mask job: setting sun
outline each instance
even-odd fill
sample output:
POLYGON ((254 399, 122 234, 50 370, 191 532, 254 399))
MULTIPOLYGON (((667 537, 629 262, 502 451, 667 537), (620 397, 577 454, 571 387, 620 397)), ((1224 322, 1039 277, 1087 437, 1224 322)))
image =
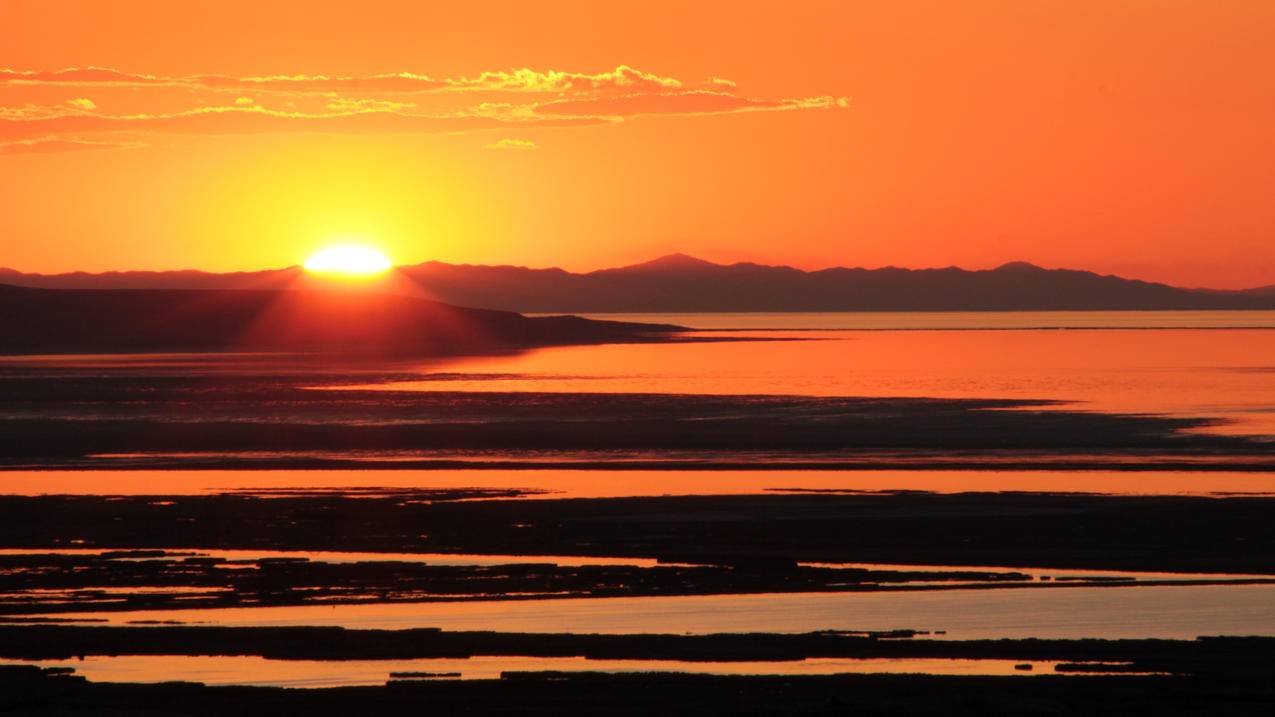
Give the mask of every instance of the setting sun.
POLYGON ((368 276, 382 273, 391 268, 392 262, 382 253, 375 249, 360 245, 339 245, 323 249, 310 256, 304 263, 304 268, 309 271, 318 273, 337 274, 349 276, 368 276))

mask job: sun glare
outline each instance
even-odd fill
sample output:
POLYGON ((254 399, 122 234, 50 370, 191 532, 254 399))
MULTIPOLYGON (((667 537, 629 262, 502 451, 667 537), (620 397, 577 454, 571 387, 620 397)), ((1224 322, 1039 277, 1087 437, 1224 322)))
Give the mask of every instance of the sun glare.
POLYGON ((375 249, 366 246, 346 244, 325 248, 311 255, 304 263, 304 268, 310 272, 351 276, 370 276, 382 273, 391 268, 392 263, 385 255, 375 249))

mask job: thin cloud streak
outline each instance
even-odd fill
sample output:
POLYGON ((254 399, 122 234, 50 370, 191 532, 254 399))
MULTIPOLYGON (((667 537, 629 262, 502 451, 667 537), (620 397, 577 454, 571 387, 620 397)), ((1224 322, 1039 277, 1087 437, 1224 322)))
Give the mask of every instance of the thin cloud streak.
POLYGON ((500 140, 486 145, 486 148, 492 150, 504 150, 527 151, 539 149, 539 145, 533 141, 527 140, 505 138, 500 140))
POLYGON ((112 116, 92 114, 70 114, 24 118, 0 117, 0 139, 21 140, 57 136, 120 132, 150 132, 170 134, 246 134, 300 132, 345 134, 469 132, 479 130, 502 129, 523 125, 562 127, 604 123, 596 118, 547 118, 543 120, 504 119, 474 115, 434 116, 404 114, 380 109, 330 114, 309 114, 280 112, 252 106, 202 108, 176 114, 112 116))
POLYGON ((0 143, 0 156, 24 155, 107 150, 138 148, 146 145, 139 142, 104 142, 62 139, 42 139, 38 140, 0 143))

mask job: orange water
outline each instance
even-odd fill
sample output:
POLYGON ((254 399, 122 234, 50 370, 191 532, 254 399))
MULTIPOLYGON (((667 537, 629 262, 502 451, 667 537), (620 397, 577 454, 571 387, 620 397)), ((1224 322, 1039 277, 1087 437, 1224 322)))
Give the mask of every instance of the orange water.
MULTIPOLYGON (((384 684, 394 672, 460 673, 458 677, 444 679, 499 679, 503 672, 559 671, 576 672, 668 672, 721 675, 915 674, 1028 676, 1054 673, 1055 661, 987 659, 887 658, 816 658, 787 661, 754 661, 722 662, 705 661, 588 659, 581 657, 478 656, 470 658, 318 661, 314 660, 272 660, 254 656, 90 656, 82 660, 56 660, 24 661, 47 667, 70 667, 93 682, 121 682, 148 683, 170 681, 190 681, 213 685, 255 685, 306 688, 384 684), (1024 663, 1033 666, 1029 672, 1015 668, 1024 663)), ((0 664, 21 664, 25 662, 0 660, 0 664)))
POLYGON ((1191 639, 1204 635, 1275 635, 1275 585, 1067 587, 852 593, 799 593, 613 598, 594 598, 292 606, 115 612, 58 613, 55 617, 103 619, 110 625, 139 620, 170 620, 231 626, 338 626, 363 629, 396 629, 436 627, 448 630, 492 630, 502 632, 627 634, 753 632, 800 633, 822 630, 881 631, 901 629, 946 630, 945 639, 1054 638, 1146 638, 1191 639))
POLYGON ((711 394, 793 394, 823 396, 1050 399, 1074 403, 1068 408, 1210 417, 1229 423, 1216 431, 1275 435, 1275 331, 1255 329, 1133 329, 1125 330, 961 330, 749 332, 721 333, 714 336, 767 340, 696 343, 581 346, 547 348, 508 356, 465 358, 417 366, 423 380, 370 385, 354 381, 353 386, 386 390, 617 392, 711 394))

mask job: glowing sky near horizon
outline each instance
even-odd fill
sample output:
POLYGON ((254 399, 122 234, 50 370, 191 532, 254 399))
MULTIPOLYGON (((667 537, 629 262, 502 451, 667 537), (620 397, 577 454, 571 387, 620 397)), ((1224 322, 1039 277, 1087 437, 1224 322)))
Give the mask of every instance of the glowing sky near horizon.
POLYGON ((595 269, 679 251, 717 261, 749 260, 802 266, 993 266, 1016 259, 1195 286, 1238 287, 1275 284, 1275 143, 1269 140, 1275 121, 1275 2, 1250 0, 1210 3, 1187 0, 901 0, 897 2, 601 3, 245 2, 192 3, 5 1, 0 8, 0 266, 32 271, 192 268, 220 271, 296 265, 333 236, 364 236, 402 265, 428 260, 595 269))

